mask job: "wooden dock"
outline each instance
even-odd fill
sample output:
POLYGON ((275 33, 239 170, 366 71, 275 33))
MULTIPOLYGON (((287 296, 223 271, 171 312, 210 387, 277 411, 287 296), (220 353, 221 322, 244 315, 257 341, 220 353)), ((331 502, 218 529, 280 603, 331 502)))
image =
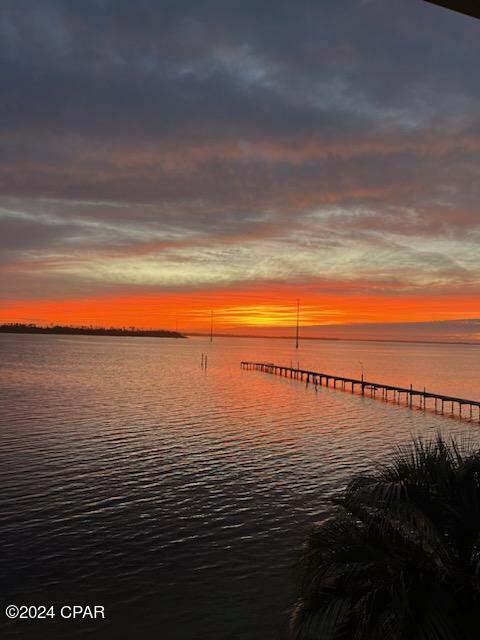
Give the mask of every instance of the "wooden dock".
POLYGON ((402 387, 364 380, 363 376, 359 379, 318 372, 271 363, 242 361, 241 368, 249 370, 259 371, 302 381, 316 386, 323 386, 368 396, 374 398, 381 398, 386 401, 392 401, 398 404, 402 401, 407 406, 433 410, 438 413, 451 415, 472 420, 475 418, 480 424, 480 401, 476 401, 452 396, 445 395, 423 390, 413 389, 412 385, 408 387, 402 387), (414 403, 414 399, 418 399, 418 404, 414 403), (428 407, 426 401, 430 401, 428 407))

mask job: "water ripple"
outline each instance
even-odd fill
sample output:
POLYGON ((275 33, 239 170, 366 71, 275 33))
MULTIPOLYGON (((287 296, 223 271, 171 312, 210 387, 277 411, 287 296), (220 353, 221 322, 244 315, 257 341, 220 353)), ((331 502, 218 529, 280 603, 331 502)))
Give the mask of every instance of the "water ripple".
MULTIPOLYGON (((1 461, 0 531, 4 547, 5 595, 10 603, 95 602, 107 606, 109 621, 83 624, 65 622, 35 628, 35 638, 70 638, 163 638, 181 640, 234 637, 240 640, 280 638, 293 592, 297 552, 311 525, 330 508, 328 499, 355 473, 365 472, 413 434, 433 434, 438 430, 479 438, 477 425, 387 403, 255 372, 241 371, 239 361, 250 357, 287 363, 300 357, 303 366, 354 376, 360 359, 375 378, 397 384, 414 383, 446 393, 473 396, 480 380, 479 358, 462 347, 409 345, 314 343, 302 346, 299 357, 285 341, 219 339, 211 345, 199 338, 186 341, 2 335, 0 339, 2 387, 0 391, 1 461), (208 352, 209 370, 199 368, 201 353, 208 352), (449 362, 455 354, 457 376, 452 382, 449 362)), ((31 627, 9 624, 7 637, 24 638, 31 627)))

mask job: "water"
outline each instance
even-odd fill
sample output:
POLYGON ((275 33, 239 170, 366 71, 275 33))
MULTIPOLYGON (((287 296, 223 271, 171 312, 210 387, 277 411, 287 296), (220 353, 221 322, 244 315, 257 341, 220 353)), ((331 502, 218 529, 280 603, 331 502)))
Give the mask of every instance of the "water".
POLYGON ((2 586, 3 604, 100 604, 106 607, 106 621, 43 620, 32 623, 20 619, 8 625, 3 638, 160 638, 168 640, 282 638, 295 589, 297 551, 311 526, 328 508, 327 499, 355 473, 367 471, 413 434, 468 433, 476 439, 480 431, 479 423, 471 423, 324 388, 315 390, 296 381, 239 369, 240 359, 276 362, 358 377, 363 363, 365 378, 480 399, 480 346, 432 345, 361 342, 304 342, 297 353, 290 341, 217 338, 211 346, 205 338, 168 339, 1 335, 0 474, 0 533, 4 551, 2 586), (201 352, 208 353, 208 370, 200 369, 201 352))

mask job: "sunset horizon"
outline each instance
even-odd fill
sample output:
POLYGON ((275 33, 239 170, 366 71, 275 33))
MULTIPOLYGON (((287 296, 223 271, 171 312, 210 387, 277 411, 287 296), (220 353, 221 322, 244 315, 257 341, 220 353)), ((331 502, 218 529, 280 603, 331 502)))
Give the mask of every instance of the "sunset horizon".
MULTIPOLYGON (((88 325, 116 327, 133 326, 138 328, 180 330, 185 333, 210 333, 213 312, 215 332, 247 335, 286 336, 289 330, 294 331, 296 323, 296 301, 293 297, 300 287, 286 290, 275 296, 271 288, 246 291, 219 290, 206 293, 192 292, 159 296, 154 294, 138 295, 105 296, 94 298, 32 301, 4 303, 0 315, 0 323, 10 323, 88 325)), ((480 317, 477 298, 461 296, 410 296, 328 295, 301 298, 299 320, 303 337, 317 337, 315 333, 325 328, 329 332, 338 327, 345 331, 351 330, 352 338, 356 336, 358 327, 368 326, 371 332, 368 338, 375 337, 376 327, 381 334, 384 327, 399 328, 398 339, 414 338, 409 328, 413 330, 420 324, 425 330, 430 326, 441 330, 432 332, 432 339, 451 339, 450 332, 454 325, 469 331, 469 339, 476 341, 480 336, 475 323, 480 317)), ((420 339, 429 338, 424 332, 420 339)), ((458 340, 468 336, 459 334, 458 340)))
POLYGON ((480 0, 1 0, 0 5, 0 450, 1 614, 7 640, 478 640, 480 624, 480 135, 480 0))
POLYGON ((152 13, 146 8, 108 16, 99 6, 92 10, 97 20, 83 22, 82 11, 51 9, 48 29, 34 11, 23 16, 14 8, 6 12, 4 44, 9 71, 4 78, 4 144, 9 160, 0 167, 0 211, 2 259, 0 274, 0 321, 151 326, 180 324, 189 332, 208 327, 208 313, 215 311, 217 327, 227 331, 269 327, 274 334, 286 323, 297 298, 302 300, 302 323, 311 325, 460 320, 480 317, 480 278, 478 210, 475 164, 480 156, 480 135, 477 123, 478 91, 466 69, 476 55, 477 21, 418 0, 395 10, 369 1, 349 24, 342 8, 321 7, 276 16, 276 36, 269 32, 267 19, 254 20, 248 12, 219 10, 205 15, 192 7, 185 15, 152 13), (30 109, 20 108, 22 87, 30 86, 30 109), (131 98, 118 101, 123 86, 131 86, 131 98), (108 43, 97 36, 108 22, 108 43), (157 40, 160 32, 168 39, 168 47, 157 40), (211 28, 217 35, 216 44, 207 36, 211 28), (320 32, 314 35, 310 25, 315 22, 320 32), (145 15, 154 22, 145 30, 145 15))

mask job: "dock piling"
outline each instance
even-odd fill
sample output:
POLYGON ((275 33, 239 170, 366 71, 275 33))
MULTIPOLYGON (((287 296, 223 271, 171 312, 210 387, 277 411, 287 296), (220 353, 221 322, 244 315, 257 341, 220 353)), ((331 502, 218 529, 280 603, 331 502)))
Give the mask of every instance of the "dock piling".
MULTIPOLYGON (((304 381, 307 389, 310 383, 314 383, 316 393, 319 386, 332 387, 337 390, 337 383, 340 382, 342 391, 347 391, 347 384, 351 393, 355 393, 355 387, 359 384, 361 395, 365 397, 365 389, 370 389, 370 398, 375 399, 377 395, 377 390, 381 390, 381 398, 388 403, 389 391, 393 393, 393 401, 397 404, 401 403, 401 393, 405 394, 406 407, 413 408, 413 396, 419 396, 419 409, 427 410, 427 398, 434 398, 434 410, 437 414, 440 400, 440 413, 444 416, 444 406, 446 401, 451 404, 451 416, 466 417, 463 408, 464 404, 469 407, 469 418, 473 421, 473 406, 478 409, 478 420, 480 424, 480 401, 454 397, 432 392, 427 392, 425 386, 422 391, 414 389, 412 384, 407 388, 375 382, 366 381, 363 375, 358 379, 301 369, 298 362, 297 368, 280 365, 247 361, 242 361, 240 365, 242 369, 259 371, 281 376, 287 378, 304 381), (455 405, 458 405, 458 411, 455 415, 455 405), (333 385, 329 384, 333 380, 333 385)), ((202 353, 201 366, 206 369, 208 365, 207 354, 202 353)))

